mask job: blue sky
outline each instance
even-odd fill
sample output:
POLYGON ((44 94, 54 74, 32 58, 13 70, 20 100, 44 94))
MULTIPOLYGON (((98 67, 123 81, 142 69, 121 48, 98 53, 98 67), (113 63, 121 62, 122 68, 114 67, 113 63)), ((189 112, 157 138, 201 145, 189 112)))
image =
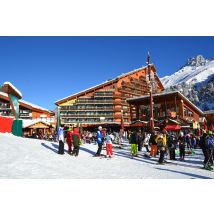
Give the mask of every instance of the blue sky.
POLYGON ((63 98, 79 91, 90 87, 147 64, 146 63, 147 52, 149 49, 151 56, 151 62, 155 64, 159 77, 161 77, 172 74, 185 64, 188 58, 201 54, 206 58, 214 57, 214 37, 0 37, 0 85, 7 81, 9 81, 17 87, 23 94, 23 99, 46 108, 52 109, 55 107, 54 102, 59 99, 63 98))

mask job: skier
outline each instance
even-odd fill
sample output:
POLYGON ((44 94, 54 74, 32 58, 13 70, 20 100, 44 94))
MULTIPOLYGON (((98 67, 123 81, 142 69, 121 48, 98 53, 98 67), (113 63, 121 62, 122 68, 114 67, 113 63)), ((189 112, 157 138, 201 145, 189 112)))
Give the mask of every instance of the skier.
POLYGON ((151 134, 149 133, 147 133, 144 139, 144 143, 143 141, 144 147, 145 147, 147 152, 150 152, 148 146, 149 146, 149 142, 151 134))
POLYGON ((172 135, 171 135, 168 137, 167 144, 169 150, 170 160, 176 160, 175 156, 176 142, 175 137, 172 135))
POLYGON ((139 137, 135 129, 131 135, 130 139, 131 149, 131 155, 133 156, 137 156, 138 148, 139 137))
POLYGON ((102 149, 103 140, 102 127, 100 126, 98 127, 97 136, 96 135, 97 139, 98 149, 95 155, 95 157, 100 157, 102 149))
POLYGON ((71 154, 72 150, 72 137, 71 139, 72 135, 72 130, 73 129, 69 128, 66 135, 66 139, 68 146, 68 154, 71 154))
POLYGON ((184 136, 180 135, 182 136, 179 136, 178 140, 179 146, 180 160, 184 161, 185 155, 185 143, 184 136))
POLYGON ((143 135, 140 130, 139 130, 137 134, 138 136, 138 151, 142 151, 143 142, 144 138, 143 140, 143 135))
POLYGON ((57 140, 59 143, 59 147, 58 154, 62 154, 60 155, 64 154, 64 134, 63 127, 65 126, 61 125, 60 126, 58 129, 57 136, 57 140))
POLYGON ((111 158, 113 154, 112 147, 112 143, 111 132, 109 132, 111 131, 107 132, 106 139, 105 144, 106 142, 106 157, 108 157, 108 155, 110 159, 111 158))
POLYGON ((213 134, 211 130, 208 131, 207 141, 209 149, 210 161, 211 165, 213 165, 213 160, 214 146, 214 139, 213 134))
POLYGON ((189 132, 187 135, 186 133, 185 140, 187 145, 187 149, 190 150, 192 148, 191 143, 191 138, 189 132))
POLYGON ((206 132, 203 133, 201 141, 201 147, 205 158, 204 159, 204 169, 210 170, 214 169, 211 167, 213 164, 213 159, 212 155, 214 147, 214 140, 212 140, 211 134, 212 133, 208 131, 208 135, 206 132))
POLYGON ((72 135, 71 133, 72 143, 74 147, 73 150, 71 154, 73 157, 73 155, 77 157, 79 155, 80 141, 80 135, 78 131, 78 129, 76 126, 73 130, 73 131, 72 135))
POLYGON ((150 154, 150 156, 152 156, 156 157, 157 153, 157 142, 155 141, 156 137, 155 132, 153 132, 150 137, 149 143, 151 147, 150 154))
POLYGON ((156 139, 157 145, 158 148, 160 152, 160 156, 158 162, 160 164, 164 164, 164 158, 165 152, 166 148, 165 150, 166 144, 166 138, 164 141, 164 137, 165 139, 166 137, 160 134, 158 134, 156 139))

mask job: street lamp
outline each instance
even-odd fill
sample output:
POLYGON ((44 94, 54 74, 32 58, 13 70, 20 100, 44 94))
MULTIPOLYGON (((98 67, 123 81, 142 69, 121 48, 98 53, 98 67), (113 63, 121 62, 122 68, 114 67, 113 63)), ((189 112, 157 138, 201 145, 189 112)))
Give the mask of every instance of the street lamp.
POLYGON ((150 99, 150 126, 152 133, 154 130, 154 115, 153 111, 154 107, 153 98, 153 90, 154 74, 152 70, 151 72, 150 56, 149 52, 148 51, 147 64, 147 71, 148 73, 146 75, 146 80, 149 87, 150 99))

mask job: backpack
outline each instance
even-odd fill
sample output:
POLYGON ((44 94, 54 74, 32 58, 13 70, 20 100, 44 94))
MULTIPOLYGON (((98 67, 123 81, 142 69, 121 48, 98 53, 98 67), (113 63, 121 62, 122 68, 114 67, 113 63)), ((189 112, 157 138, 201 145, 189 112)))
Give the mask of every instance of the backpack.
POLYGON ((214 149, 214 139, 209 136, 206 138, 206 141, 208 148, 213 149, 214 149))
POLYGON ((163 139, 159 137, 157 139, 157 147, 160 148, 164 146, 163 139))
POLYGON ((74 145, 79 145, 79 140, 80 140, 78 135, 77 134, 73 134, 72 137, 72 141, 74 145))

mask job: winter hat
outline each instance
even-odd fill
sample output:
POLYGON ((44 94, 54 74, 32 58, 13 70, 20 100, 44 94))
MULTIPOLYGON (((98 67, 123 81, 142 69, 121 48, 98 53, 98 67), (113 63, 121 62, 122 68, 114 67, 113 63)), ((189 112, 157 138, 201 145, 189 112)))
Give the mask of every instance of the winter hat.
POLYGON ((212 135, 212 131, 210 129, 208 132, 208 135, 212 135))
POLYGON ((98 128, 99 130, 102 129, 102 126, 99 126, 98 128))

